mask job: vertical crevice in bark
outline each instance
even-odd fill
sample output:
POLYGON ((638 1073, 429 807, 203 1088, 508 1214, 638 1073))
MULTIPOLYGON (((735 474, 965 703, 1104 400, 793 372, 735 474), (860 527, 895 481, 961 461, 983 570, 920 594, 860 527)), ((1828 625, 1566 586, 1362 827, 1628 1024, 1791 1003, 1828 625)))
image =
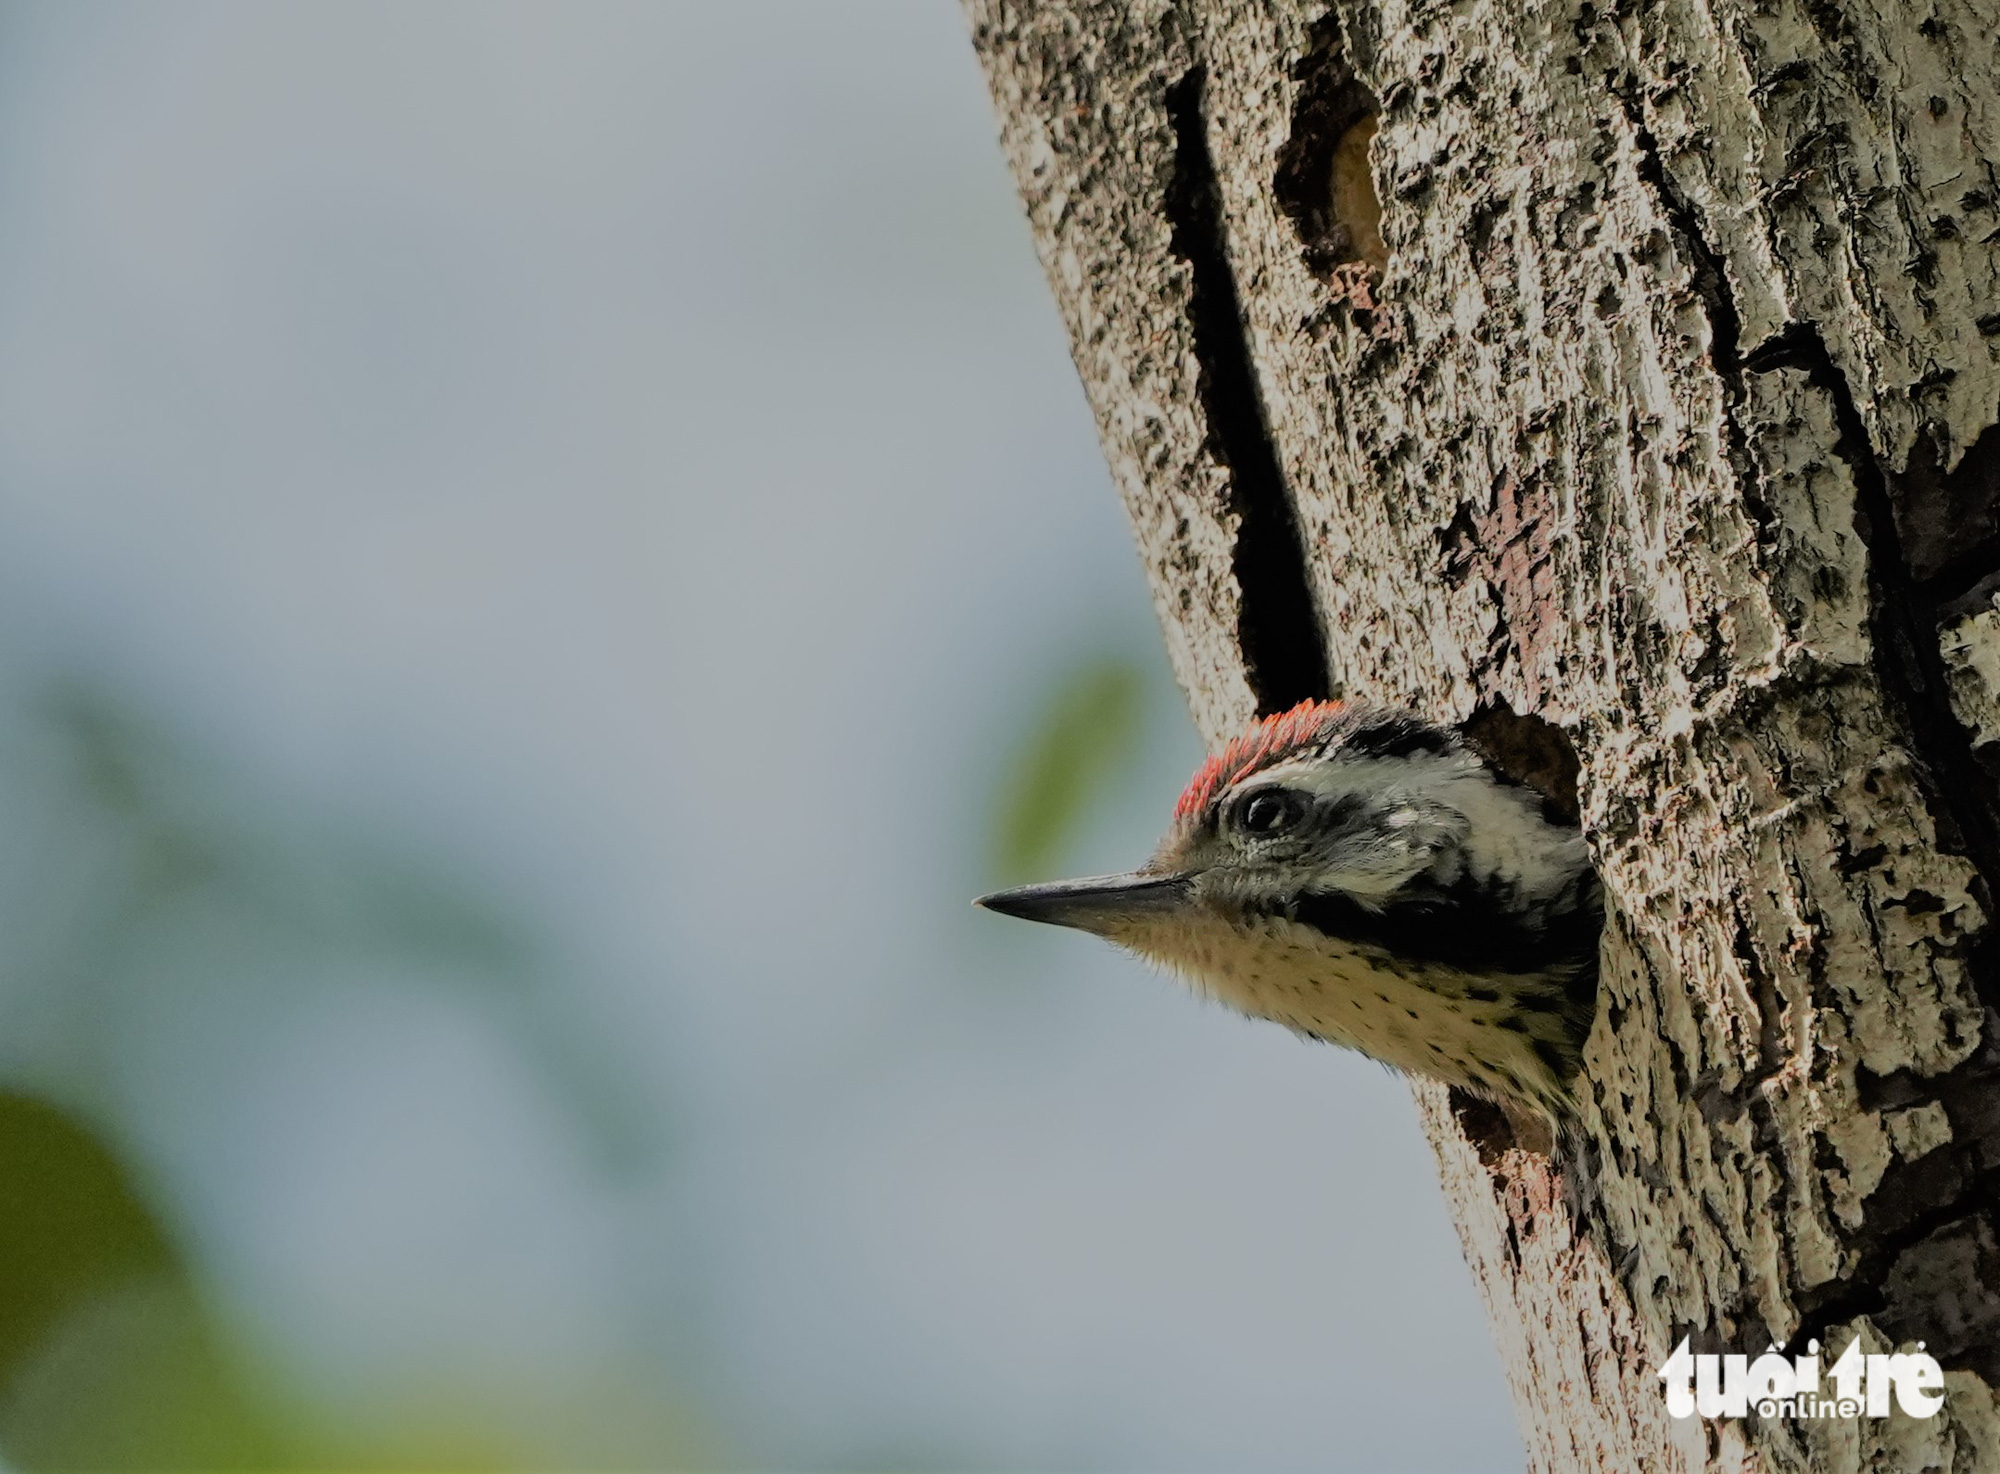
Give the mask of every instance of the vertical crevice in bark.
MULTIPOLYGON (((1710 355, 1725 390, 1725 428, 1746 501, 1758 507, 1754 476, 1747 471, 1747 443, 1734 409, 1743 400, 1743 375, 1795 367, 1829 398, 1838 432, 1831 452, 1849 466, 1856 487, 1859 535, 1870 551, 1877 677, 1905 717, 1913 749, 1930 771, 1923 774, 1931 805, 1986 882, 1988 911, 2000 871, 2000 792, 1973 755, 1970 742, 1950 710, 1944 668, 1937 641, 1943 590, 1924 587, 1917 569, 1900 539, 1908 499, 1902 484, 1893 485, 1873 450, 1851 389, 1814 325, 1795 322, 1746 357, 1740 350, 1740 318, 1721 258, 1709 243, 1697 211, 1675 186, 1661 163, 1658 147, 1627 98, 1627 107, 1641 150, 1638 173, 1654 190, 1691 262, 1697 288, 1707 305, 1711 331, 1710 355)), ((1989 431, 1950 478, 1916 476, 1925 507, 2000 497, 2000 489, 1984 485, 2000 474, 2000 444, 1989 431)))
POLYGON ((1237 642, 1262 715, 1330 694, 1325 645, 1307 574, 1305 551, 1296 515, 1266 424, 1234 274, 1228 254, 1221 204, 1204 115, 1205 68, 1196 65, 1167 89, 1165 101, 1175 140, 1174 170, 1166 201, 1173 251, 1190 269, 1192 333, 1213 451, 1229 472, 1236 527, 1233 570, 1241 597, 1237 642))
MULTIPOLYGON (((1967 968, 1986 1006, 1981 1049, 1955 1069, 1929 1078, 1859 1075, 1863 1103, 1881 1111, 1936 1102, 1953 1128, 1950 1145, 1890 1167, 1868 1201, 1857 1269, 1824 1300, 1808 1305, 1799 1335, 1818 1334, 1861 1313, 1871 1314, 1892 1337, 1924 1337, 1942 1365, 1968 1368, 1990 1383, 2000 1379, 2000 1297, 1991 1289, 1995 1212, 2000 1203, 2000 987, 1990 920, 1984 932, 1968 940, 1967 968)), ((1979 899, 1990 918, 2000 866, 2000 794, 1952 712, 1937 635, 1942 614, 1939 584, 1920 580, 1900 537, 1900 487, 1876 458, 1851 389, 1813 324, 1794 324, 1750 357, 1746 367, 1753 373, 1795 367, 1829 397, 1839 434, 1832 451, 1849 465, 1857 489, 1859 529, 1869 549, 1878 679, 1903 716, 1945 842, 1965 853, 1983 882, 1979 899)))
MULTIPOLYGON (((1952 713, 1938 632, 1944 613, 1945 587, 1919 578, 1902 544, 1898 511, 1904 500, 1904 480, 1887 474, 1872 449, 1859 407, 1815 325, 1796 322, 1750 356, 1743 366, 1752 373, 1795 367, 1829 397, 1839 434, 1832 451, 1849 466, 1857 491, 1860 533, 1870 553, 1878 678, 1905 715, 1914 749, 1926 765, 1932 806, 1959 831, 1953 836, 1980 872, 1988 893, 1980 898, 1989 911, 2000 874, 2000 791, 1974 755, 1969 737, 1952 713)), ((1987 969, 1979 970, 1983 992, 1988 982, 1987 969)), ((1979 473, 1969 453, 1964 468, 1979 473)))
POLYGON ((1724 389, 1724 417, 1728 451, 1744 495, 1755 503, 1756 478, 1749 468, 1748 440, 1736 413, 1743 399, 1742 377, 1745 367, 1741 353, 1741 319, 1722 257, 1710 243, 1698 211, 1679 189, 1664 166, 1658 142, 1645 125, 1637 103, 1628 89, 1619 95, 1639 150, 1634 170, 1652 190, 1680 246, 1686 253, 1696 288, 1705 305, 1710 329, 1709 356, 1724 389))
MULTIPOLYGON (((1935 448, 1921 441, 1910 473, 1894 486, 1875 454, 1850 387, 1813 323, 1793 323, 1745 357, 1740 348, 1741 320, 1721 257, 1709 242, 1697 210, 1676 187, 1629 93, 1622 98, 1640 150, 1637 173, 1651 186, 1686 253, 1711 324, 1710 356, 1725 391, 1725 431, 1746 502, 1761 509, 1738 414, 1744 375, 1796 367, 1830 399, 1838 434, 1832 452, 1849 466, 1857 490, 1860 534, 1870 553, 1878 678, 1906 716, 1914 750, 1929 767, 1929 796, 1938 815, 1961 830, 1965 850, 1986 881, 1988 905, 2000 872, 2000 797, 1951 712, 1937 636, 1944 588, 1922 586, 1927 577, 1940 571, 1937 521, 1959 512, 2000 518, 2000 438, 1989 430, 1948 478, 1935 473, 1935 448), (1901 528, 1914 521, 1924 529, 1925 547, 1916 558, 1902 543, 1901 528), (1961 801, 1948 802, 1939 780, 1961 801)), ((1975 524, 1961 530, 1974 539, 2000 530, 1975 524)))
MULTIPOLYGON (((1993 1258, 1994 1216, 2000 1198, 2000 991, 1990 920, 1984 932, 1966 940, 1968 970, 1986 1006, 1979 1052, 1948 1072, 1926 1078, 1858 1076, 1863 1104, 1881 1111, 1937 1102, 1953 1127, 1950 1145, 1890 1166, 1868 1200, 1864 1224, 1851 1241, 1860 1261, 1845 1280, 1799 1297, 1803 1318, 1794 1338, 1825 1337, 1828 1328, 1868 1313, 1892 1336, 1924 1339, 1943 1365, 1971 1370, 1989 1383, 2000 1378, 2000 1297, 1985 1287, 1997 1280, 1974 1270, 1993 1258)), ((1796 322, 1741 361, 1742 372, 1802 371, 1833 408, 1837 437, 1831 451, 1849 466, 1856 489, 1858 530, 1869 551, 1877 679, 1902 718, 1943 842, 1972 861, 1981 883, 1979 899, 1990 919, 2000 867, 2000 794, 1952 712, 1937 635, 1942 615, 1939 585, 1919 579, 1900 537, 1899 486, 1876 457, 1853 394, 1815 326, 1796 322)))

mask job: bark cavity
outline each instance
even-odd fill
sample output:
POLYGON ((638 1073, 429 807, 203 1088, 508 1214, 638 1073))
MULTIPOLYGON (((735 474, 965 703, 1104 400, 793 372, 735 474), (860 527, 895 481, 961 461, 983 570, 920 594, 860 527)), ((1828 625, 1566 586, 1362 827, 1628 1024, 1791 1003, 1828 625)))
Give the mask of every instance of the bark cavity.
POLYGON ((1461 729, 1466 739, 1495 770, 1541 796, 1550 820, 1575 827, 1580 822, 1579 785, 1580 763, 1571 741, 1561 727, 1533 713, 1516 713, 1503 697, 1481 706, 1461 729))
POLYGON ((1388 252, 1381 233, 1382 210, 1370 164, 1369 145, 1375 134, 1379 112, 1378 100, 1355 76, 1347 60, 1336 15, 1329 13, 1310 28, 1308 48, 1292 70, 1298 89, 1287 140, 1279 152, 1274 187, 1277 201, 1298 234, 1307 267, 1323 281, 1337 285, 1343 268, 1358 263, 1377 275, 1386 267, 1388 252))

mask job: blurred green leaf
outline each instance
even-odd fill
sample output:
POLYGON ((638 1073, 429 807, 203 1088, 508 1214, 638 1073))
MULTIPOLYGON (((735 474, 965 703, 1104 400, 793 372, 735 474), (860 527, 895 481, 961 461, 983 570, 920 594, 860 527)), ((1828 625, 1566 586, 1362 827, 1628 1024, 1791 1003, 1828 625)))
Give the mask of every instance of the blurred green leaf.
POLYGON ((1012 764, 999 798, 994 829, 993 870, 1001 882, 1044 876, 1053 869, 1073 839, 1093 798, 1133 751, 1139 735, 1144 679, 1142 669, 1128 660, 1106 657, 1074 669, 1051 694, 1012 764))
POLYGON ((0 1386, 5 1386, 52 1325, 80 1300, 118 1283, 159 1274, 174 1263, 164 1234, 138 1198, 113 1155, 82 1127, 43 1101, 5 1091, 0 1094, 0 1182, 5 1182, 5 1211, 0 1214, 0 1386))
POLYGON ((9 1462, 25 1470, 263 1469, 298 1466, 301 1455, 278 1430, 282 1418, 258 1395, 194 1289, 176 1274, 110 1285, 76 1303, 6 1390, 0 1433, 9 1462))
POLYGON ((43 1100, 0 1092, 0 1182, 6 1183, 5 1210, 0 1216, 0 1449, 10 1463, 26 1469, 82 1468, 242 1467, 271 1465, 280 1450, 231 1365, 165 1234, 112 1152, 82 1126, 43 1100))

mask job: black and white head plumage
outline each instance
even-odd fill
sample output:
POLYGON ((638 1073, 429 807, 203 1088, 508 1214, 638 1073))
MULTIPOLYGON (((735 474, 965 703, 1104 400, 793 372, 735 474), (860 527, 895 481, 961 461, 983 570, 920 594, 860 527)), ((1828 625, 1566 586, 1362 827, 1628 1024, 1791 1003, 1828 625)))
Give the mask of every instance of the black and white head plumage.
POLYGON ((1563 1118, 1595 1007, 1602 896, 1580 833, 1546 813, 1543 796, 1507 780, 1453 732, 1402 711, 1311 701, 1260 722, 1203 765, 1182 795, 1170 830, 1149 863, 1131 874, 1027 887, 983 898, 994 910, 1093 931, 1182 975, 1199 990, 1243 1011, 1493 1098, 1563 1118))
POLYGON ((1507 972, 1538 970, 1595 954, 1602 902, 1584 841, 1575 828, 1552 820, 1543 796, 1503 778, 1456 734, 1407 712, 1334 702, 1308 702, 1259 723, 1202 766, 1181 796, 1170 831, 1148 869, 1206 874, 1212 903, 1249 911, 1286 910, 1346 937, 1372 936, 1401 955, 1507 972))
POLYGON ((1602 894, 1579 831, 1552 818, 1543 796, 1500 775, 1456 733, 1404 711, 1311 701, 1260 722, 1204 765, 1180 797, 1174 825, 1146 870, 1190 876, 1190 902, 1251 927, 1268 918, 1308 929, 1448 989, 1461 986, 1475 1003, 1500 994, 1544 1012, 1507 1016, 1502 1026, 1527 1030, 1548 1076, 1565 1081, 1574 1076, 1595 1007, 1602 894))

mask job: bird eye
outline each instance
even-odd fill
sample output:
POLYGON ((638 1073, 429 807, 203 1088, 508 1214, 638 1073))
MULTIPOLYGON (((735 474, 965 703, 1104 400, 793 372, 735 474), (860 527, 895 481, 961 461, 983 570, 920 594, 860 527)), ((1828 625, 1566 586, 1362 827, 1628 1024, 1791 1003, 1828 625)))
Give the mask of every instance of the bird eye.
POLYGON ((1305 817, 1308 806, 1303 796, 1294 791, 1281 788, 1266 788, 1253 793, 1241 802, 1236 812, 1237 826, 1248 834, 1267 837, 1278 834, 1295 826, 1305 817))

